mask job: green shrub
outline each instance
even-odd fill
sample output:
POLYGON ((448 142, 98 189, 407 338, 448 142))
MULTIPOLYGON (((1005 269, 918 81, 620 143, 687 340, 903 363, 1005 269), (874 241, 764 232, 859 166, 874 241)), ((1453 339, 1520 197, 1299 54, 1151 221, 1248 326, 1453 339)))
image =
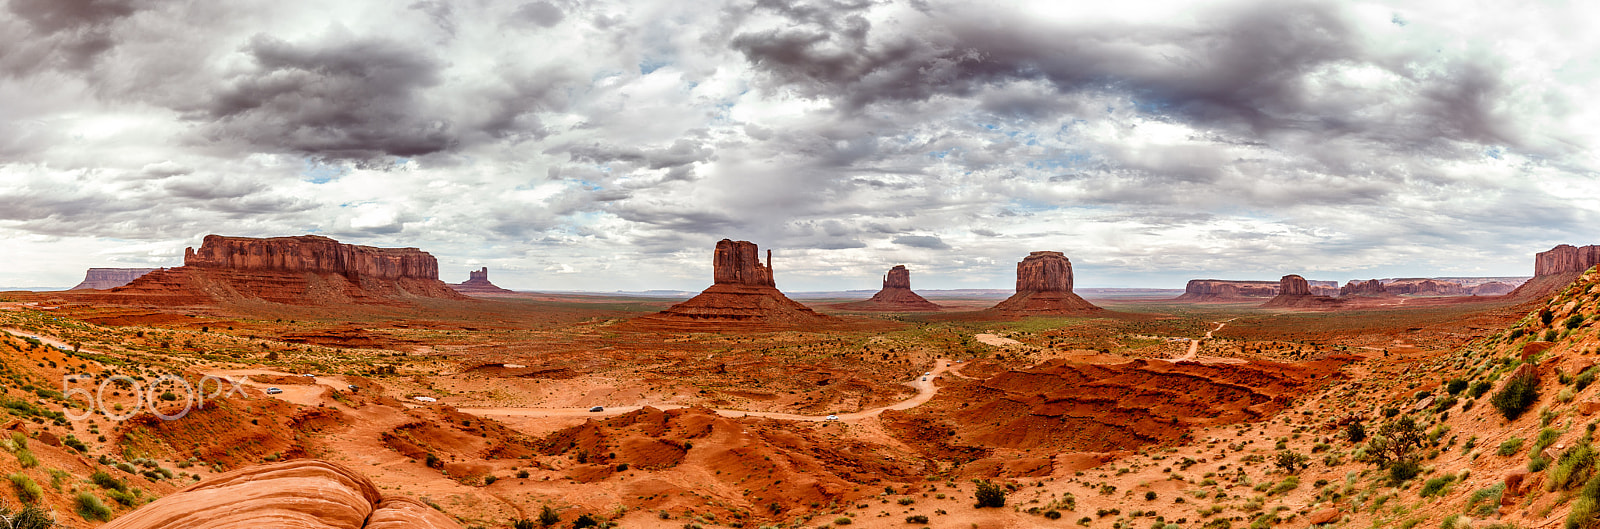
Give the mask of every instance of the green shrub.
POLYGON ((1581 391, 1594 382, 1598 371, 1600 373, 1600 366, 1593 366, 1585 370, 1575 377, 1573 382, 1576 388, 1581 391))
POLYGON ((1532 453, 1537 454, 1541 452, 1546 448, 1554 444, 1559 438, 1562 432, 1552 428, 1544 428, 1539 433, 1534 444, 1531 449, 1532 453))
POLYGON ((834 519, 832 523, 835 525, 843 526, 844 525, 850 525, 854 522, 851 518, 843 516, 834 519))
POLYGON ((1420 463, 1410 460, 1401 460, 1395 462, 1389 466, 1389 478, 1396 484, 1405 482, 1413 478, 1422 471, 1420 463))
POLYGON ((1580 442, 1564 451, 1558 458, 1555 465, 1551 470, 1548 482, 1549 490, 1566 490, 1579 486, 1587 481, 1593 473, 1595 458, 1595 453, 1587 437, 1580 442))
POLYGON ((1491 402, 1502 414, 1507 420, 1514 420, 1524 413, 1529 406, 1537 400, 1538 394, 1538 383, 1537 376, 1531 373, 1524 374, 1507 380, 1500 390, 1491 397, 1491 402))
POLYGON ((78 514, 86 520, 95 521, 109 521, 112 511, 96 496, 86 491, 78 493, 76 497, 76 509, 78 514))
MULTIPOLYGON (((925 524, 929 523, 929 518, 924 515, 912 515, 905 518, 906 523, 913 524, 925 524)), ((1048 512, 1054 512, 1056 511, 1048 511, 1046 514, 1047 519, 1049 517, 1048 512)), ((1060 514, 1056 513, 1056 517, 1059 518, 1060 514)))
POLYGON ((572 527, 575 529, 600 526, 599 520, 586 513, 578 516, 573 522, 572 527))
POLYGON ((1358 443, 1363 441, 1366 437, 1364 426, 1359 422, 1353 422, 1347 425, 1345 430, 1348 440, 1353 443, 1358 443))
POLYGON ((1470 496, 1467 508, 1473 515, 1481 518, 1492 515, 1497 511, 1506 487, 1503 481, 1476 491, 1470 496))
POLYGON ((118 491, 126 491, 126 485, 121 481, 116 479, 104 471, 97 471, 91 475, 91 481, 103 489, 118 491))
POLYGON ((1293 490, 1300 485, 1298 476, 1291 475, 1271 488, 1268 493, 1270 495, 1278 495, 1293 490))
POLYGON ((513 529, 534 529, 535 525, 533 521, 528 519, 516 519, 512 524, 513 529))
POLYGON ((1469 384, 1465 379, 1456 378, 1449 381, 1446 385, 1446 392, 1451 395, 1457 395, 1468 388, 1469 384))
POLYGON ((28 504, 8 517, 11 529, 49 529, 57 526, 58 522, 53 513, 38 505, 28 504))
POLYGON ((1487 393, 1492 387, 1492 383, 1486 380, 1476 382, 1468 389, 1467 394, 1470 398, 1478 398, 1487 393))
POLYGON ((986 480, 978 483, 975 495, 976 503, 975 508, 997 507, 1004 507, 1006 492, 1002 486, 986 480))
POLYGON ((1578 314, 1574 314, 1565 320, 1565 327, 1569 329, 1575 329, 1582 325, 1584 319, 1582 315, 1578 314))
POLYGON ((1429 479, 1424 484, 1419 494, 1422 497, 1430 497, 1443 494, 1447 490, 1448 486, 1456 480, 1456 476, 1452 474, 1446 474, 1446 475, 1429 479))
POLYGON ((1496 453, 1501 456, 1511 456, 1516 454, 1521 448, 1524 442, 1524 438, 1513 437, 1501 443, 1498 448, 1496 453))
POLYGON ((542 509, 537 520, 540 525, 544 527, 549 527, 560 522, 560 515, 547 505, 542 507, 542 509))
POLYGON ((7 476, 14 488, 20 501, 27 504, 36 504, 43 496, 43 492, 42 487, 29 477, 19 473, 13 473, 7 476))

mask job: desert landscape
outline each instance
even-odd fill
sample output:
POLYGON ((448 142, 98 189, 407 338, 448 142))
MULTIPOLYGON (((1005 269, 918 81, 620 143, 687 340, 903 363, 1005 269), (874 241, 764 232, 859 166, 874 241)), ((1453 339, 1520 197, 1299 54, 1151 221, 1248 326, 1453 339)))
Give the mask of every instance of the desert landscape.
POLYGON ((1562 246, 1535 256, 1535 276, 1503 296, 1319 295, 1293 274, 1264 295, 1089 301, 1074 295, 1072 265, 1061 252, 1031 252, 1017 264, 1017 294, 990 307, 927 307, 898 267, 874 300, 806 307, 777 291, 772 262, 751 242, 723 240, 709 253, 713 286, 689 301, 519 293, 494 287, 481 270, 465 286, 444 284, 426 251, 345 245, 322 237, 210 238, 179 267, 151 271, 117 288, 5 293, 0 318, 6 355, 7 471, 20 508, 48 512, 60 526, 187 527, 297 520, 305 527, 906 527, 1208 527, 1482 525, 1533 527, 1591 520, 1595 471, 1590 438, 1600 387, 1592 388, 1600 278, 1593 247, 1562 246))
POLYGON ((0 529, 1600 529, 1600 98, 1600 3, 1541 0, 1133 0, 1101 3, 1040 0, 0 0, 0 523, 0 529))

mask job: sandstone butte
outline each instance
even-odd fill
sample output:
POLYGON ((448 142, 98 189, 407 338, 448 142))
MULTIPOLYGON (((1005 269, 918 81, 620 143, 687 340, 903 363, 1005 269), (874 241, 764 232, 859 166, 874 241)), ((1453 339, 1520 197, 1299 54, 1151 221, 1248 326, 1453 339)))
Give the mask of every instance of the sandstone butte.
POLYGON ((1279 282, 1279 294, 1261 306, 1265 308, 1327 309, 1335 308, 1340 304, 1340 300, 1321 295, 1314 294, 1308 281, 1298 275, 1290 274, 1282 277, 1279 282))
POLYGON ((1277 295, 1279 283, 1275 281, 1246 281, 1203 279, 1194 279, 1187 282, 1184 294, 1174 299, 1180 301, 1211 301, 1238 300, 1242 298, 1269 298, 1277 295))
POLYGON ((467 295, 480 294, 513 294, 516 292, 496 286, 488 280, 488 268, 484 267, 476 271, 469 271, 469 280, 462 283, 449 285, 454 290, 467 295))
POLYGON ((1583 274, 1588 269, 1600 264, 1600 245, 1591 245, 1579 247, 1562 244, 1544 252, 1540 252, 1535 255, 1535 276, 1515 289, 1509 296, 1529 299, 1545 297, 1563 288, 1583 274))
POLYGON ((332 462, 307 459, 249 467, 225 473, 192 485, 137 509, 102 526, 106 529, 252 529, 264 527, 318 529, 461 529, 453 519, 418 501, 404 497, 385 497, 367 477, 332 462))
POLYGON ((714 284, 695 297, 657 313, 635 318, 632 322, 634 326, 645 328, 787 327, 834 322, 836 318, 820 314, 786 296, 775 287, 770 250, 766 253, 766 264, 762 263, 757 245, 751 242, 723 239, 717 243, 713 257, 714 284))
POLYGON ((159 269, 155 268, 89 268, 84 280, 69 290, 84 290, 89 289, 106 290, 127 285, 136 279, 159 269))
POLYGON ((325 237, 311 235, 291 237, 253 238, 207 235, 199 249, 186 248, 184 266, 153 271, 108 292, 88 292, 76 296, 87 301, 111 304, 198 305, 245 301, 263 301, 293 305, 356 304, 400 304, 415 298, 468 299, 438 279, 438 263, 432 255, 415 248, 382 248, 344 244, 325 237))
POLYGON ((992 309, 1003 313, 1020 314, 1085 314, 1104 311, 1073 293, 1073 274, 1070 261, 1062 252, 1050 251, 1034 251, 1017 264, 1016 294, 996 305, 992 309))
POLYGON ((940 306, 929 301, 912 291, 910 287, 909 270, 903 265, 896 265, 890 269, 883 278, 882 289, 867 300, 836 305, 840 309, 871 311, 940 311, 940 306))

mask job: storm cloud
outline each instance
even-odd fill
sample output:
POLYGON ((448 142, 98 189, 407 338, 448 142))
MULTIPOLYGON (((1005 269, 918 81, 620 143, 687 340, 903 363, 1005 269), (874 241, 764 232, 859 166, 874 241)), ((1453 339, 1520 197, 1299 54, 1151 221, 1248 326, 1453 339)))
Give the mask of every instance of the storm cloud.
POLYGON ((1526 274, 1531 254, 1561 242, 1588 243, 1600 214, 1597 86, 1593 8, 1563 4, 1352 3, 1327 1, 1128 2, 1096 7, 1037 1, 974 2, 830 0, 377 2, 252 1, 205 4, 120 0, 7 0, 0 12, 0 100, 28 102, 0 109, 0 250, 41 263, 0 271, 0 285, 71 284, 79 267, 171 264, 206 233, 257 236, 321 233, 358 243, 424 247, 440 257, 444 273, 489 265, 508 287, 557 289, 699 288, 716 239, 749 239, 774 250, 784 288, 870 288, 889 265, 914 265, 924 288, 1006 288, 1015 261, 1033 250, 1064 250, 1086 286, 1178 286, 1192 276, 1272 279, 1288 272, 1330 280, 1394 276, 1526 274))

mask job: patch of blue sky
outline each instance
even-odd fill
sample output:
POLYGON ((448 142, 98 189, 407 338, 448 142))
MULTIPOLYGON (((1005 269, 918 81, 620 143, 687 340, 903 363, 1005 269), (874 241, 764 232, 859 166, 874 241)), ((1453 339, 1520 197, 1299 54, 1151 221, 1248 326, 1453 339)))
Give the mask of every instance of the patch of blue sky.
POLYGON ((300 173, 304 181, 316 184, 325 184, 350 172, 348 166, 329 164, 308 157, 302 159, 303 165, 300 173))
POLYGON ((1489 147, 1490 148, 1485 149, 1484 154, 1486 156, 1497 160, 1502 158, 1505 153, 1503 149, 1497 146, 1489 147))
POLYGON ((641 75, 648 75, 658 70, 663 67, 670 65, 671 61, 664 58, 647 57, 637 65, 641 75))

